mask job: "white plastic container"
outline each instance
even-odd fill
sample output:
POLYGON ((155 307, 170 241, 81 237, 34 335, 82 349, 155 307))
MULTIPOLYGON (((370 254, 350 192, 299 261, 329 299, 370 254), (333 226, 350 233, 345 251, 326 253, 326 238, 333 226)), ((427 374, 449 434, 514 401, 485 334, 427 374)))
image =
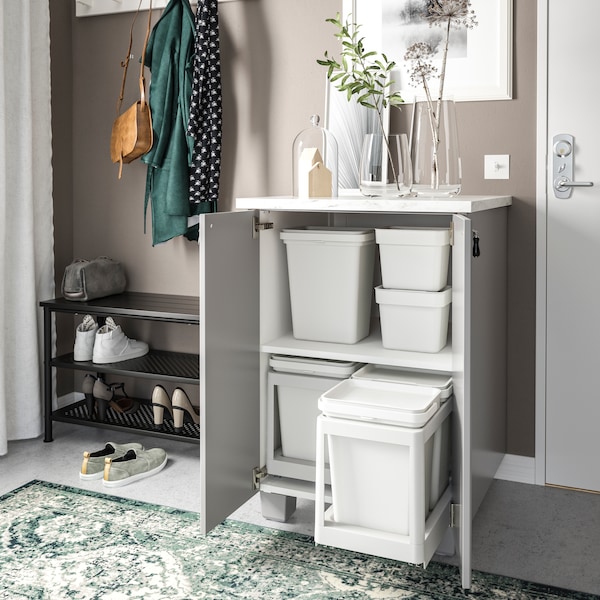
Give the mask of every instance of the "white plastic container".
POLYGON ((315 538, 316 542, 420 564, 428 562, 441 540, 448 525, 446 510, 450 501, 448 464, 451 402, 442 402, 440 389, 353 377, 340 383, 322 395, 318 403, 323 413, 317 421, 317 493, 315 538), (319 460, 326 439, 329 448, 332 506, 322 512, 323 490, 319 460))
POLYGON ((357 369, 362 368, 363 364, 355 362, 292 356, 286 355, 274 354, 270 356, 269 364, 273 371, 280 372, 325 377, 333 377, 339 379, 346 379, 355 373, 357 369))
POLYGON ((363 379, 346 379, 324 393, 319 399, 318 406, 324 415, 332 417, 380 423, 408 428, 419 428, 424 426, 438 410, 440 403, 440 390, 418 386, 363 379))
POLYGON ((268 374, 268 408, 267 412, 268 428, 267 440, 268 448, 267 468, 270 474, 301 479, 315 481, 316 421, 320 413, 318 406, 319 397, 342 380, 348 378, 364 364, 354 362, 319 359, 281 355, 272 355, 270 359, 270 370, 268 374))
POLYGON ((453 388, 452 377, 443 373, 437 373, 425 371, 418 371, 387 365, 367 364, 352 374, 352 378, 373 381, 381 381, 434 388, 440 390, 440 402, 444 402, 453 395, 453 388))
POLYGON ((296 339, 350 344, 355 343, 369 334, 371 309, 375 246, 375 238, 373 229, 335 228, 307 228, 285 229, 279 234, 286 246, 291 304, 293 334, 296 339))
POLYGON ((376 230, 376 241, 379 246, 382 278, 382 284, 384 288, 427 291, 440 291, 447 285, 450 248, 450 230, 446 228, 419 228, 391 227, 376 230))
MULTIPOLYGON (((422 386, 439 390, 439 402, 443 403, 452 397, 453 391, 452 377, 448 374, 409 370, 398 367, 385 365, 367 364, 352 375, 352 379, 367 381, 379 381, 407 385, 422 386)), ((448 484, 450 465, 450 420, 446 419, 434 435, 433 442, 426 446, 426 464, 431 466, 430 477, 425 478, 426 495, 429 499, 429 510, 432 510, 448 484)))
POLYGON ((434 353, 438 352, 446 345, 448 333, 449 312, 452 296, 452 291, 450 287, 438 292, 388 289, 378 286, 375 290, 375 297, 379 307, 381 327, 382 344, 384 348, 397 350, 434 353))

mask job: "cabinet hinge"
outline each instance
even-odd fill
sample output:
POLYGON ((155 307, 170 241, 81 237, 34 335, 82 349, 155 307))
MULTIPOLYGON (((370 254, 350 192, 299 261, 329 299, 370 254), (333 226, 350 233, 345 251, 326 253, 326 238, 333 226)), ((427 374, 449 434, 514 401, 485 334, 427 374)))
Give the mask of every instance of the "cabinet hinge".
POLYGON ((454 244, 454 223, 452 220, 450 223, 450 234, 449 245, 452 247, 454 244))
POLYGON ((252 473, 252 490, 260 490, 260 482, 267 476, 267 472, 266 465, 262 467, 257 467, 253 468, 252 473))
POLYGON ((462 505, 458 504, 450 504, 450 527, 455 528, 460 527, 460 519, 462 505))
POLYGON ((252 234, 253 236, 253 240, 257 238, 260 231, 272 229, 274 228, 274 222, 269 222, 261 223, 258 216, 254 216, 252 220, 253 224, 253 230, 252 234))

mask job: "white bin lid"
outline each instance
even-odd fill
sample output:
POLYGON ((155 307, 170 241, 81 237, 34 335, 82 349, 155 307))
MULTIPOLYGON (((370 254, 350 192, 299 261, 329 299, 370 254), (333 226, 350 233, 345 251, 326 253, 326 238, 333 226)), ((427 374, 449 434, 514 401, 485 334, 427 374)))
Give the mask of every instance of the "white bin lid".
POLYGON ((377 244, 396 245, 427 246, 445 246, 450 244, 450 232, 449 228, 392 227, 386 228, 377 228, 375 231, 377 244))
POLYGON ((273 354, 271 355, 269 363, 272 369, 279 372, 298 373, 340 378, 345 378, 349 377, 365 363, 312 358, 273 354))
POLYGON ((451 303, 452 295, 452 290, 449 285, 442 290, 437 292, 410 290, 403 290, 387 288, 383 288, 383 286, 377 286, 375 289, 375 299, 378 304, 405 306, 415 306, 425 308, 441 308, 451 303))
POLYGON ((407 370, 399 367, 385 365, 367 364, 352 375, 352 378, 357 379, 381 381, 436 388, 440 391, 440 399, 442 402, 451 396, 453 388, 452 383, 452 377, 446 374, 407 370))
POLYGON ((349 419, 382 423, 413 428, 423 427, 433 416, 439 408, 440 390, 433 388, 377 381, 354 379, 346 379, 323 394, 319 399, 319 409, 327 416, 349 419))
POLYGON ((374 243, 375 237, 374 229, 364 228, 338 227, 319 227, 307 226, 305 227, 290 229, 283 229, 280 233, 280 239, 286 243, 289 241, 295 242, 341 243, 361 244, 368 243, 374 243))

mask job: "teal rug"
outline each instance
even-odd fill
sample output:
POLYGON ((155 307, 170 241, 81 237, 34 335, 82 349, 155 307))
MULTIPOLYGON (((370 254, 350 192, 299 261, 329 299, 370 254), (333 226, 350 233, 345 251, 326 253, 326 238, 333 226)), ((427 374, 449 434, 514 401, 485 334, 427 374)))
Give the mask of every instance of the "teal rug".
POLYGON ((204 537, 199 532, 197 514, 39 481, 32 482, 0 498, 0 596, 2 600, 31 599, 123 600, 133 598, 146 600, 247 599, 268 600, 291 599, 404 599, 419 600, 492 599, 586 600, 598 597, 475 572, 471 592, 461 590, 459 571, 453 567, 432 562, 426 570, 393 561, 315 545, 311 537, 228 520, 204 537))

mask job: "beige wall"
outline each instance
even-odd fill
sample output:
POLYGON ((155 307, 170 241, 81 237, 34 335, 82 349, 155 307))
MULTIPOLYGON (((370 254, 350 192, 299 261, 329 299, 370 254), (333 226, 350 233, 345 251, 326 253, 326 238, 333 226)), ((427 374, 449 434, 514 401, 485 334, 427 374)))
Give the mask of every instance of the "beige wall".
POLYGON ((508 386, 508 428, 507 451, 514 454, 534 456, 534 436, 535 302, 535 167, 536 115, 536 3, 529 0, 514 0, 513 97, 512 101, 465 103, 459 106, 460 141, 463 164, 463 193, 508 194, 513 195, 513 204, 509 212, 508 235, 508 386), (510 154, 510 180, 483 180, 483 158, 484 154, 510 154))
MULTIPOLYGON (((55 217, 57 278, 73 256, 89 258, 105 253, 123 261, 129 274, 129 288, 138 291, 198 295, 198 246, 181 238, 153 248, 150 235, 143 232, 144 166, 139 162, 127 165, 121 182, 109 158, 109 138, 121 77, 119 62, 126 47, 131 14, 75 19, 71 2, 51 0, 53 27, 53 114, 55 130, 55 217)), ((296 134, 308 125, 308 116, 324 111, 324 70, 314 62, 326 49, 337 50, 332 27, 324 21, 341 9, 342 0, 242 0, 220 4, 220 26, 223 88, 223 162, 220 210, 230 210, 234 197, 291 193, 291 145, 296 134)), ((514 101, 462 103, 458 109, 463 165, 463 189, 466 194, 510 194, 515 196, 509 223, 509 366, 508 451, 515 454, 534 455, 534 282, 535 214, 534 210, 535 114, 535 3, 530 0, 515 0, 514 101), (511 154, 511 178, 507 182, 483 180, 483 154, 511 154)), ((128 103, 135 95, 135 70, 130 74, 128 103)), ((136 30, 139 47, 144 25, 142 18, 136 30)))

